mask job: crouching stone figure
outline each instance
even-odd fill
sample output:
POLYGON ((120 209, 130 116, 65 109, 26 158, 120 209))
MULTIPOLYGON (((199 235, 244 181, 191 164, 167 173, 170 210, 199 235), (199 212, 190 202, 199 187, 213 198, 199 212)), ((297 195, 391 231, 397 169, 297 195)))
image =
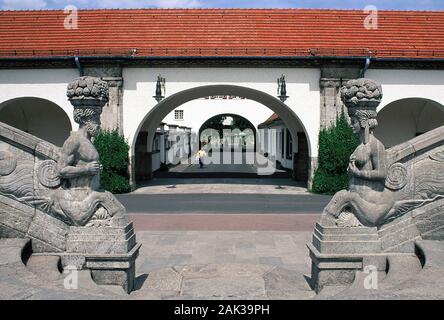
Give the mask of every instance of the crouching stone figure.
POLYGON ((58 168, 59 174, 62 181, 62 187, 56 195, 61 210, 65 216, 71 220, 73 224, 78 226, 93 225, 112 225, 114 221, 125 216, 125 208, 111 193, 100 190, 100 172, 102 168, 98 153, 91 141, 92 138, 96 136, 100 129, 100 117, 103 106, 108 102, 108 92, 107 83, 97 78, 82 77, 69 84, 67 95, 74 108, 74 119, 79 125, 79 130, 71 133, 70 137, 65 142, 62 148, 58 168))

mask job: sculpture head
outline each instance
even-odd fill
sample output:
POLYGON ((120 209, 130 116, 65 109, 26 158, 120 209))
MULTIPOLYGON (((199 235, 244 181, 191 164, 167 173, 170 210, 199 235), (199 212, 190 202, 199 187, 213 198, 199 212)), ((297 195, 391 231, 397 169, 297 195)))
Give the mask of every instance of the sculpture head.
POLYGON ((101 122, 100 117, 102 111, 102 107, 74 107, 74 121, 79 124, 80 128, 85 128, 88 133, 91 137, 95 137, 98 133, 100 129, 101 122))
POLYGON ((376 110, 381 101, 383 95, 381 85, 370 79, 361 78, 363 79, 350 80, 341 89, 341 98, 347 108, 351 121, 351 125, 353 132, 358 133, 363 132, 363 141, 365 145, 368 141, 370 132, 377 127, 378 123, 376 119, 377 118, 377 114, 376 110))
POLYGON ((87 77, 81 77, 76 79, 68 85, 67 91, 67 95, 71 103, 74 107, 74 121, 79 124, 80 128, 85 128, 89 135, 93 137, 97 135, 99 131, 101 122, 100 117, 103 106, 109 101, 108 84, 99 78, 85 76, 87 77))
POLYGON ((369 134, 376 128, 378 124, 377 119, 377 112, 372 110, 357 110, 351 114, 349 113, 351 120, 351 125, 353 132, 357 134, 362 132, 364 137, 363 142, 364 144, 368 143, 369 139, 369 134))

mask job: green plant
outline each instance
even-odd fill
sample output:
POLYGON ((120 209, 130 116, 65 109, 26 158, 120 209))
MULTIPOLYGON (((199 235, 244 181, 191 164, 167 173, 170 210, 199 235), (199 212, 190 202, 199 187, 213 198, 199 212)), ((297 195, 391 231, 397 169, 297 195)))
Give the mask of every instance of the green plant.
POLYGON ((123 136, 119 134, 117 130, 108 131, 102 130, 94 140, 94 144, 100 156, 100 161, 103 166, 103 170, 101 174, 101 184, 102 188, 113 193, 125 193, 130 191, 129 174, 128 170, 129 160, 129 145, 123 136))
POLYGON ((312 192, 323 194, 333 194, 340 190, 347 188, 349 180, 347 170, 350 156, 358 144, 358 138, 353 132, 347 120, 343 109, 341 113, 338 117, 335 124, 329 128, 322 129, 319 134, 319 160, 318 167, 315 173, 313 181, 312 192))

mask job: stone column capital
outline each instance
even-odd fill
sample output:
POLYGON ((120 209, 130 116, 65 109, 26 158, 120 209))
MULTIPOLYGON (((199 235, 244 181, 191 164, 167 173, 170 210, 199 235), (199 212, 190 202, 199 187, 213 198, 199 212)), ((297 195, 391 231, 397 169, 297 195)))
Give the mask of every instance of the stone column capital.
POLYGON ((320 87, 323 88, 337 88, 341 87, 342 83, 341 84, 341 79, 329 78, 321 78, 320 81, 320 87))
POLYGON ((122 87, 123 85, 123 77, 101 77, 102 80, 107 82, 109 87, 122 87))

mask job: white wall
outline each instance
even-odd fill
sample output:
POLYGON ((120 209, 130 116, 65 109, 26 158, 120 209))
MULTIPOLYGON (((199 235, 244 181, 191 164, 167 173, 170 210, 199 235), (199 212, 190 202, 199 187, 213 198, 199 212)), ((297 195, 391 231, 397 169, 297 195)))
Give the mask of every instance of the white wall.
POLYGON ((382 104, 378 108, 378 112, 391 103, 400 99, 411 98, 423 98, 433 100, 444 106, 444 70, 393 70, 371 69, 366 72, 366 77, 377 81, 382 84, 383 94, 382 104))
POLYGON ((198 99, 184 104, 175 110, 184 110, 184 121, 178 121, 174 119, 174 110, 162 121, 169 124, 176 124, 180 126, 184 126, 191 127, 193 131, 197 133, 203 124, 212 117, 220 114, 229 113, 239 115, 250 121, 256 129, 258 125, 268 119, 273 113, 269 108, 261 104, 251 100, 216 100, 198 99))
POLYGON ((59 107, 48 100, 44 100, 39 98, 17 98, 0 104, 0 121, 24 131, 32 134, 57 146, 61 147, 65 141, 69 136, 72 129, 70 120, 64 110, 59 107))
MULTIPOLYGON (((207 85, 222 84, 229 84, 248 87, 276 96, 277 86, 276 79, 282 74, 286 74, 287 84, 287 94, 291 97, 285 102, 297 115, 306 129, 311 148, 310 153, 312 157, 317 157, 319 124, 320 120, 319 83, 320 73, 319 69, 291 68, 124 68, 124 96, 123 100, 124 118, 124 133, 131 145, 135 137, 137 128, 144 117, 157 103, 153 97, 158 73, 166 78, 166 95, 168 96, 186 89, 207 85)), ((77 69, 46 69, 0 70, 0 104, 11 99, 23 97, 35 97, 49 100, 62 108, 70 119, 72 127, 75 131, 79 126, 73 121, 72 108, 66 96, 66 88, 69 82, 78 77, 77 69)), ((371 69, 367 71, 366 77, 374 79, 382 84, 384 93, 383 101, 378 110, 379 111, 389 104, 400 99, 411 98, 427 98, 444 106, 444 70, 393 70, 371 69)), ((265 120, 272 112, 256 102, 241 100, 216 101, 196 100, 182 106, 185 111, 185 121, 179 124, 198 130, 198 126, 211 116, 220 113, 236 113, 248 119, 256 125, 265 120), (192 111, 196 117, 188 123, 189 115, 192 111)))
POLYGON ((161 165, 160 154, 160 152, 159 152, 152 154, 152 170, 155 171, 159 169, 161 165))
MULTIPOLYGON (((34 97, 46 99, 56 104, 64 110, 71 122, 71 127, 76 131, 78 126, 73 119, 73 108, 67 99, 66 92, 68 83, 79 76, 77 69, 21 69, 19 70, 0 70, 0 104, 12 99, 24 97, 34 97)), ((48 126, 52 125, 49 122, 48 126)))
MULTIPOLYGON (((162 69, 156 68, 125 68, 123 72, 124 82, 124 133, 131 145, 137 134, 136 131, 141 121, 146 115, 157 103, 154 98, 157 77, 160 73, 166 80, 166 96, 188 89, 206 85, 227 84, 249 87, 276 96, 277 92, 277 79, 282 74, 286 74, 287 84, 287 94, 291 97, 285 102, 297 115, 305 127, 310 144, 312 158, 317 156, 318 133, 320 124, 319 94, 319 83, 320 71, 316 69, 241 68, 166 68, 162 69)), ((264 122, 271 112, 265 112, 265 108, 255 109, 253 102, 249 108, 255 112, 244 117, 257 123, 264 122)), ((236 107, 230 103, 220 106, 220 110, 227 108, 231 110, 236 107)), ((195 108, 203 107, 206 102, 198 100, 195 108)), ((213 112, 205 111, 202 117, 208 119, 213 112)), ((191 109, 193 102, 189 102, 191 109)))
MULTIPOLYGON (((293 169, 293 159, 286 159, 287 149, 287 137, 286 130, 283 138, 284 142, 283 144, 284 150, 282 150, 282 144, 280 139, 280 133, 286 128, 282 123, 278 122, 269 126, 269 128, 261 129, 259 131, 260 136, 265 140, 266 140, 265 145, 266 149, 261 149, 261 153, 267 152, 269 153, 274 151, 275 154, 269 154, 275 156, 276 160, 280 162, 282 166, 288 169, 293 169), (276 130, 275 134, 268 130, 276 130), (282 157, 282 153, 284 153, 284 157, 282 157), (273 141, 270 140, 273 139, 273 141)), ((292 158, 298 151, 298 137, 292 137, 292 158)), ((304 132, 302 127, 298 125, 297 132, 304 132)))
POLYGON ((427 132, 444 124, 444 106, 430 100, 419 98, 409 98, 394 102, 382 109, 378 114, 378 126, 375 131, 375 136, 383 142, 386 147, 391 147, 406 141, 415 137, 419 134, 427 132))
POLYGON ((366 73, 366 77, 382 83, 383 95, 382 103, 378 108, 378 121, 380 126, 375 131, 375 135, 380 138, 386 147, 390 147, 413 138, 417 132, 424 132, 443 124, 443 116, 439 109, 438 105, 444 105, 444 70, 370 70, 366 73), (421 101, 426 101, 423 99, 432 100, 438 104, 429 103, 426 107, 425 112, 421 115, 417 114, 423 106, 421 101), (422 98, 400 101, 407 98, 422 98))

